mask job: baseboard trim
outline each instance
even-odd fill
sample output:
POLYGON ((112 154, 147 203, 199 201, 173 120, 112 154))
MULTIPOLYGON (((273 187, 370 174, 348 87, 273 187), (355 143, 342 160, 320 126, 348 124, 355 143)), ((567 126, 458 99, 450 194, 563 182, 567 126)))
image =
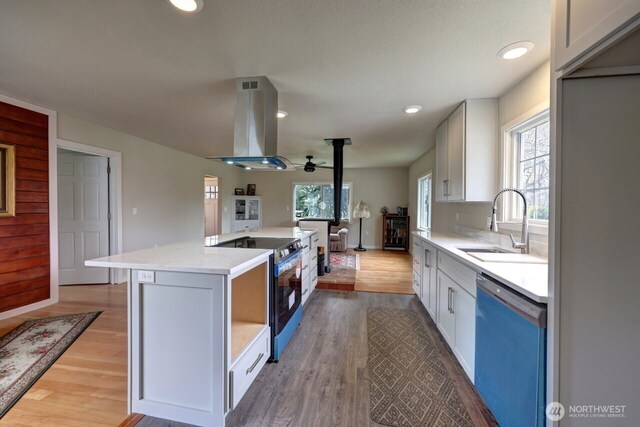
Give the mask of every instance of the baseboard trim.
POLYGON ((51 298, 31 304, 6 311, 7 312, 0 313, 0 320, 2 320, 17 316, 32 311, 49 306, 58 302, 56 298, 51 298))

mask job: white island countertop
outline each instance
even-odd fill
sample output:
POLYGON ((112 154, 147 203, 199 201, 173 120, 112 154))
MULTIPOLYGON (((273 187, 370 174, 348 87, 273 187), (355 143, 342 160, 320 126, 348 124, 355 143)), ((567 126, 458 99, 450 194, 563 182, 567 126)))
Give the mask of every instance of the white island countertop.
POLYGON ((429 242, 446 253, 472 269, 484 273, 516 291, 539 303, 547 303, 548 293, 548 264, 492 262, 483 262, 458 249, 458 247, 493 247, 497 245, 457 235, 435 233, 419 231, 413 231, 414 235, 429 242))
POLYGON ((313 234, 315 230, 303 230, 296 227, 290 228, 265 228, 235 233, 231 233, 140 250, 85 261, 85 265, 91 267, 100 267, 153 270, 226 275, 234 276, 266 260, 273 251, 268 249, 258 249, 215 247, 208 246, 246 236, 253 237, 301 238, 313 234))

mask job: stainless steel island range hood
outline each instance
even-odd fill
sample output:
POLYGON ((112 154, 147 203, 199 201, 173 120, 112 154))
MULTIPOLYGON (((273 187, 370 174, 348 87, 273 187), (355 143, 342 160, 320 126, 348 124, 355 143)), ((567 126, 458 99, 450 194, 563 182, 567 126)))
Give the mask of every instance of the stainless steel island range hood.
POLYGON ((232 156, 212 157, 244 169, 267 170, 295 170, 295 166, 285 158, 277 155, 277 130, 278 92, 266 76, 236 78, 236 103, 234 121, 234 147, 232 156))

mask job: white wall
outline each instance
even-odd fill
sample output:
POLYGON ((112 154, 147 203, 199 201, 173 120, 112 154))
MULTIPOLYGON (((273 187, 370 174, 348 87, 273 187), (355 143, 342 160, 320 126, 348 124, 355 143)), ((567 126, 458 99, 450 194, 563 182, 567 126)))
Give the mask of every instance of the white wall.
POLYGON ((239 169, 172 149, 149 141, 64 114, 58 114, 58 138, 112 150, 122 152, 123 248, 128 251, 200 237, 204 235, 204 175, 220 177, 222 232, 229 231, 230 219, 223 209, 229 210, 230 198, 234 188, 240 186, 243 172, 239 169), (132 213, 133 207, 137 208, 137 216, 132 213))
MULTIPOLYGON (((550 63, 546 62, 539 67, 499 98, 499 123, 500 127, 544 104, 549 103, 550 93, 550 63)), ((432 220, 432 230, 439 232, 453 233, 460 227, 467 227, 480 230, 486 230, 486 219, 491 213, 491 203, 440 203, 434 202, 432 220)), ((417 191, 416 180, 431 170, 435 173, 435 163, 436 151, 435 147, 413 163, 409 169, 410 209, 414 218, 416 214, 417 191)), ((536 252, 546 255, 546 247, 548 238, 546 234, 538 236, 531 236, 532 245, 537 244, 536 252)), ((435 141, 435 133, 428 138, 435 141)), ((518 232, 514 231, 514 235, 518 236, 518 232)), ((502 164, 500 158, 498 164, 502 164)))
MULTIPOLYGON (((396 212, 397 206, 408 207, 408 168, 361 168, 359 169, 344 169, 344 183, 351 182, 353 194, 352 198, 351 213, 356 203, 361 200, 368 204, 371 212, 371 217, 363 220, 363 246, 370 248, 382 248, 382 215, 379 210, 383 206, 387 206, 391 212, 396 212)), ((249 183, 256 184, 256 194, 263 196, 263 226, 291 226, 295 224, 292 218, 293 182, 333 182, 333 172, 329 169, 318 169, 311 174, 303 171, 289 172, 267 172, 251 171, 244 173, 243 178, 245 182, 243 188, 249 183)), ((358 246, 359 220, 351 225, 348 239, 350 247, 358 246)))

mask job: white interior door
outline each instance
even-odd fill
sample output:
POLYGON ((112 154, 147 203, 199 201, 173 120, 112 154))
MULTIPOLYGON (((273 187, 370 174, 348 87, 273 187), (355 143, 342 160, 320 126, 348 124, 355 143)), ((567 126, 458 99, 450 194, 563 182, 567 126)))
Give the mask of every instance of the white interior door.
POLYGON ((59 281, 60 285, 109 283, 109 272, 108 268, 84 267, 85 260, 109 255, 108 182, 108 158, 90 155, 58 153, 58 204, 59 226, 59 281))

